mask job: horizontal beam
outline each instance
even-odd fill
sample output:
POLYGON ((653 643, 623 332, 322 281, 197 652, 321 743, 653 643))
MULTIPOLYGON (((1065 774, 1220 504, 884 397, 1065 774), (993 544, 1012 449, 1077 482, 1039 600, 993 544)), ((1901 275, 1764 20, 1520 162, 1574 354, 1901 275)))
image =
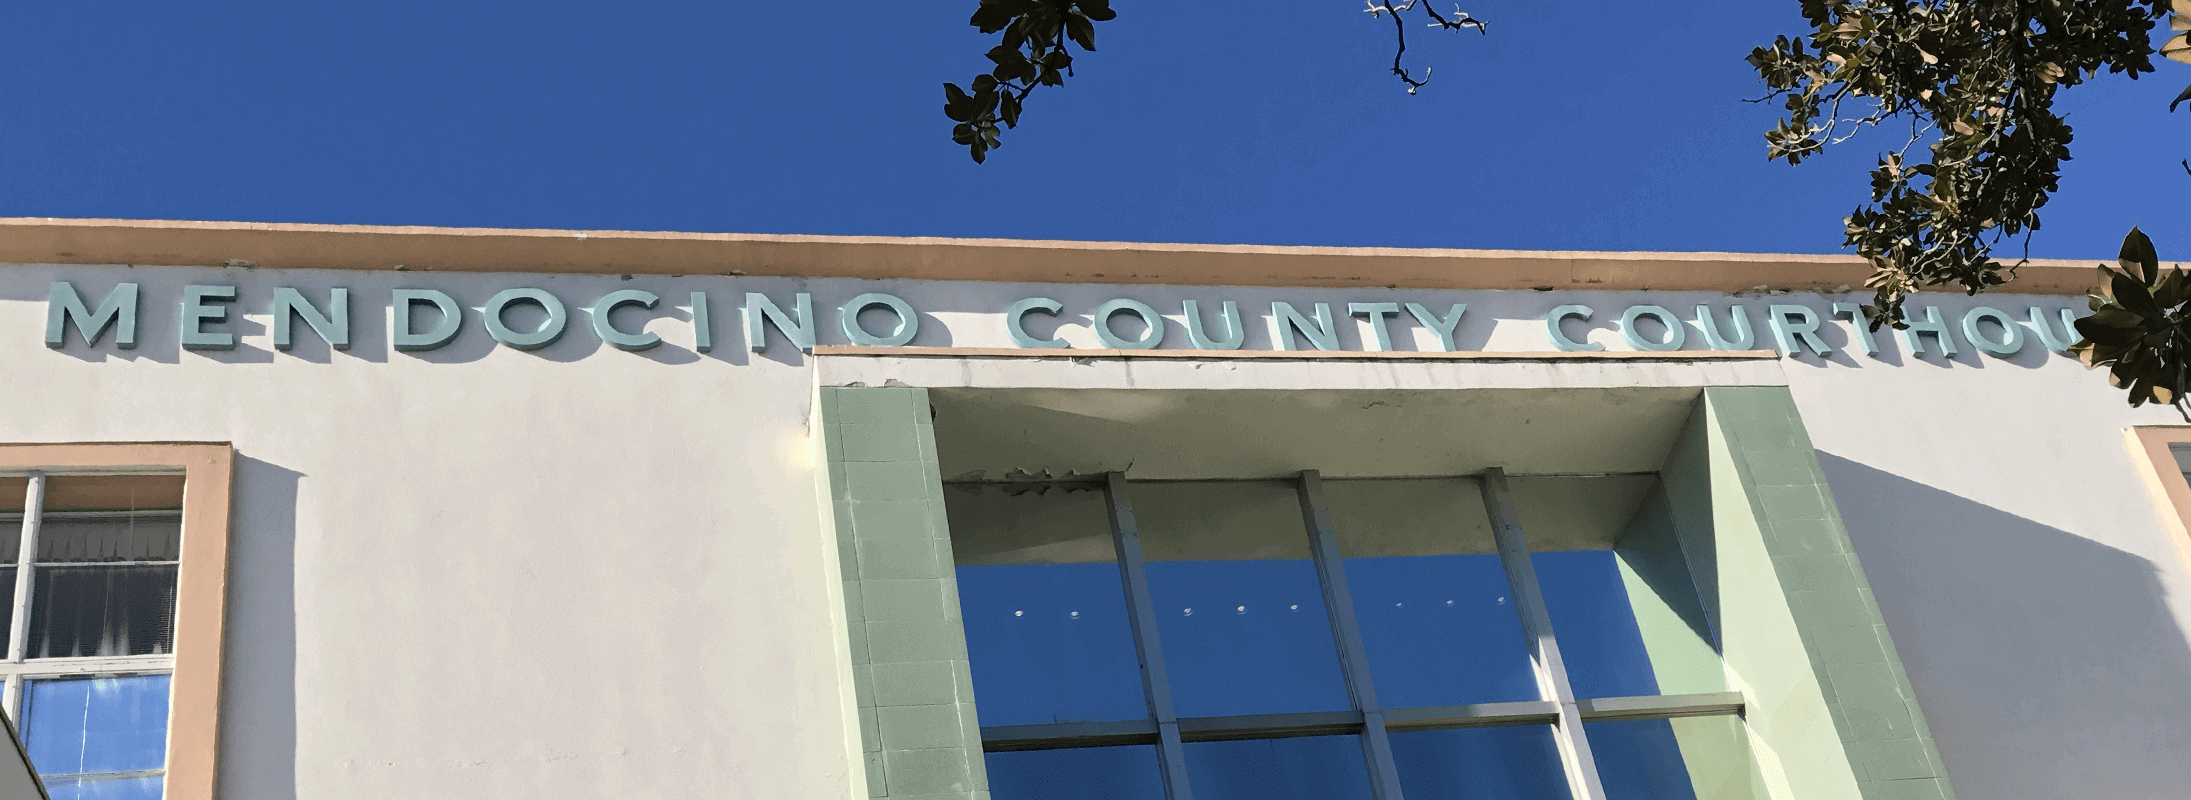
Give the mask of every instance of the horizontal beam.
POLYGON ((1471 351, 1332 351, 1153 349, 1142 350, 958 347, 894 347, 847 345, 815 345, 811 351, 818 356, 1057 359, 1129 359, 1381 361, 1676 361, 1768 360, 1781 358, 1779 352, 1771 350, 1720 351, 1716 350, 1618 351, 1527 351, 1505 352, 1471 351))
MULTIPOLYGON (((1187 742, 1355 734, 1363 730, 1363 716, 1358 710, 1280 714, 1180 718, 1181 738, 1187 742)), ((986 727, 980 729, 985 752, 1157 743, 1158 731, 1153 719, 986 727)), ((1509 702, 1384 710, 1387 728, 1394 732, 1556 723, 1559 707, 1550 701, 1509 702)), ((1579 699, 1577 703, 1584 722, 1675 718, 1743 713, 1744 701, 1740 692, 1579 699)))
POLYGON ((1742 713, 1744 709, 1744 700, 1740 692, 1642 696, 1584 699, 1578 700, 1581 716, 1587 722, 1684 717, 1742 713))
MULTIPOLYGON (((1240 245, 378 226, 103 219, 0 218, 0 264, 127 264, 143 266, 221 266, 241 261, 258 268, 679 275, 766 275, 871 279, 1164 285, 1421 289, 1736 291, 1754 290, 1843 291, 1862 286, 1871 266, 1858 256, 1676 252, 1589 252, 1240 245)), ((2089 259, 2022 261, 2014 280, 1992 292, 2083 295, 2097 286, 2089 259)))

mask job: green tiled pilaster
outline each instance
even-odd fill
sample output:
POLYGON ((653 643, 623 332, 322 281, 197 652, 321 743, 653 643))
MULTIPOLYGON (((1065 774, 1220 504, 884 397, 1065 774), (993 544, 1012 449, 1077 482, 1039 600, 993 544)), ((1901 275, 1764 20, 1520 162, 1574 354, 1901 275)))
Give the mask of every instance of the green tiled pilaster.
MULTIPOLYGON (((1809 676, 1798 676, 1802 686, 1814 681, 1863 800, 1948 800, 1954 795, 1873 594, 1858 562, 1791 396, 1784 387, 1716 387, 1705 390, 1704 406, 1714 495, 1718 545, 1721 595, 1714 601, 1732 615, 1737 598, 1723 593, 1745 581, 1725 574, 1732 567, 1749 567, 1751 582, 1770 575, 1791 618, 1809 676), (1752 537, 1763 546, 1746 559, 1731 553, 1752 537)), ((1729 669, 1739 675, 1745 666, 1768 672, 1764 657, 1741 659, 1729 652, 1729 669)), ((1814 796, 1790 774, 1796 797, 1814 796)), ((1757 603, 1754 591, 1741 602, 1757 603)), ((1771 715, 1776 709, 1762 708, 1756 714, 1771 715)))
POLYGON ((898 800, 986 800, 988 795, 926 391, 918 388, 823 388, 819 398, 845 601, 857 704, 870 797, 898 800))

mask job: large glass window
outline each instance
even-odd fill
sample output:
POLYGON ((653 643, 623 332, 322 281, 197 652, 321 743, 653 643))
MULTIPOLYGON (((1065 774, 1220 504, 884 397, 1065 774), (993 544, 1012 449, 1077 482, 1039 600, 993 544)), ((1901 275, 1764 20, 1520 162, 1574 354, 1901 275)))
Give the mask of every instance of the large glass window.
POLYGON ((0 617, 0 637, 7 648, 0 667, 6 686, 0 705, 16 723, 31 761, 54 800, 159 798, 164 784, 177 577, 181 535, 181 476, 79 476, 34 474, 18 480, 0 503, 0 595, 10 610, 0 617))
POLYGON ((1093 480, 955 483, 946 495, 976 697, 994 796, 1001 800, 1041 798, 1471 800, 1684 797, 1749 765, 1733 694, 1663 694, 1659 674, 1671 668, 1693 692, 1696 646, 1717 657, 1670 520, 1638 497, 1655 488, 1652 474, 1546 478, 1514 491, 1503 475, 1340 480, 1308 472, 1285 480, 1093 480), (1550 529, 1524 535, 1521 513, 1550 529))

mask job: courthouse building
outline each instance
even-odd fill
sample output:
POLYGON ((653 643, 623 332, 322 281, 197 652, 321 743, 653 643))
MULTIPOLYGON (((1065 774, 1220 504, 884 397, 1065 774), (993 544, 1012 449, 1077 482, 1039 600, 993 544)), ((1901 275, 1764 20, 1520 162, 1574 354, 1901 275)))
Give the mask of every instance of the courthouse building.
MULTIPOLYGON (((3 709, 50 799, 737 798, 928 800, 2037 799, 2182 797, 2191 782, 2191 491, 2173 450, 2191 431, 2171 408, 2136 408, 2066 353, 2096 274, 2089 262, 2032 263, 1995 293, 1914 297, 1908 332, 1856 324, 1865 264, 1833 256, 1424 250, 0 219, 0 575, 3 709)), ((39 792, 0 766, 0 791, 39 792)))

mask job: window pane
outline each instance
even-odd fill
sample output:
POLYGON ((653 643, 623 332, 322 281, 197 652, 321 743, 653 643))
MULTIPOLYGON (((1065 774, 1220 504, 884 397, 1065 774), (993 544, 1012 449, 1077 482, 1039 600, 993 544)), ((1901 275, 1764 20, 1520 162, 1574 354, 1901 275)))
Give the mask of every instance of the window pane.
POLYGON ((38 561, 43 562, 172 561, 179 559, 180 517, 179 513, 153 516, 141 515, 89 518, 49 518, 42 521, 38 539, 38 561))
POLYGON ((19 556, 21 523, 19 519, 0 520, 0 564, 14 564, 19 556))
POLYGON ((12 609, 16 582, 17 568, 13 566, 0 567, 0 610, 6 613, 0 613, 0 651, 5 649, 12 633, 13 616, 12 609))
POLYGON ((1608 697, 1659 694, 1659 690, 1614 552, 1608 550, 1582 550, 1531 554, 1573 692, 1579 697, 1608 697))
POLYGON ((35 571, 27 657, 34 658, 147 655, 171 652, 177 566, 100 566, 39 568, 35 571))
POLYGON ((1010 490, 998 487, 954 487, 945 493, 958 585, 980 723, 987 726, 1146 718, 1148 713, 1102 492, 1059 488, 1010 490))
POLYGON ((1188 743, 1185 747, 1189 781, 1196 800, 1371 800, 1367 770, 1358 736, 1320 736, 1310 737, 1188 743))
POLYGON ((1526 725, 1408 732, 1389 735, 1404 795, 1410 800, 1567 800, 1570 796, 1551 725, 1526 725))
POLYGON ((57 774, 146 770, 164 768, 170 676, 161 675, 27 680, 23 710, 25 747, 40 774, 57 774))
POLYGON ((158 775, 123 778, 96 776, 43 778, 51 800, 161 800, 165 777, 158 775))
POLYGON ((1350 708, 1293 482, 1134 484, 1131 489, 1175 704, 1180 716, 1218 716, 1350 708))
POLYGON ((1763 798, 1762 785, 1748 746, 1748 738, 1739 719, 1730 715, 1669 719, 1586 723, 1585 728, 1608 800, 1688 800, 1692 798, 1763 798))
POLYGON ((995 800, 1165 800, 1155 746, 1143 745, 988 753, 985 758, 991 797, 995 800))
POLYGON ((1380 705, 1389 708, 1464 704, 1539 699, 1519 619, 1475 483, 1461 480, 1346 480, 1324 482, 1325 497, 1336 531, 1351 594, 1368 653, 1380 705))

